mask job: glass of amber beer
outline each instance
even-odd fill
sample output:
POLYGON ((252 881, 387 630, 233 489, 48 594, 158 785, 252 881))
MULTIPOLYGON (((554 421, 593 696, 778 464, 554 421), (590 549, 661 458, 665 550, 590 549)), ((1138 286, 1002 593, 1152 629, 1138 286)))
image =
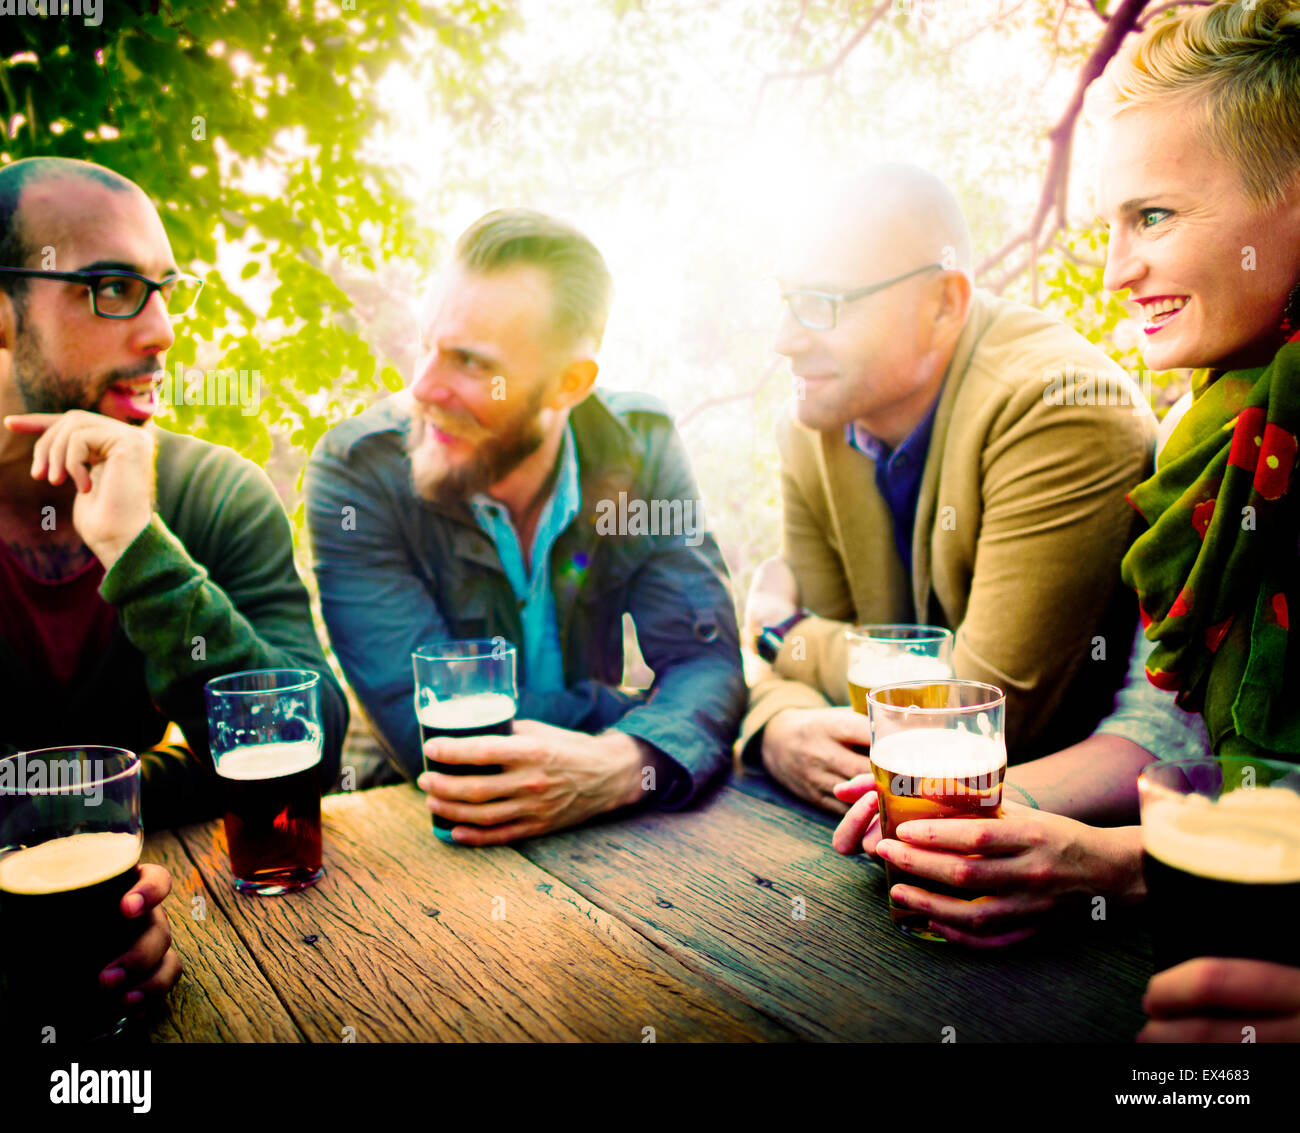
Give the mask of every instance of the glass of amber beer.
MULTIPOLYGON (((1005 698, 1001 690, 991 685, 960 680, 906 682, 874 688, 867 698, 872 734, 871 760, 878 793, 883 837, 895 838, 898 825, 915 819, 999 817, 1002 786, 1006 768, 1004 721, 1005 698)), ((929 915, 897 906, 890 897, 890 911, 895 927, 912 937, 937 942, 945 939, 929 928, 929 915)), ((972 892, 906 873, 886 864, 887 887, 903 884, 962 899, 972 899, 972 892)))
POLYGON ((909 624, 861 625, 846 631, 848 660, 847 681, 851 705, 859 714, 868 715, 867 698, 872 689, 888 684, 945 680, 953 678, 952 657, 953 633, 944 627, 909 624))
POLYGON ((1145 768, 1138 779, 1144 859, 1156 971, 1198 956, 1243 957, 1300 966, 1300 944, 1293 928, 1300 913, 1300 767, 1262 759, 1207 756, 1203 759, 1154 762, 1145 768))
MULTIPOLYGON (((511 735, 516 707, 516 649, 501 637, 490 639, 475 639, 437 642, 420 647, 413 653, 415 708, 421 731, 421 745, 433 738, 465 738, 488 735, 511 735)), ((425 758, 425 769, 449 775, 480 775, 501 773, 500 765, 446 764, 425 758)), ((438 839, 455 844, 450 833, 455 823, 434 814, 432 827, 438 839)))
POLYGON ((0 760, 0 975, 5 985, 5 1031, 21 1042, 61 1042, 102 1038, 118 1033, 127 1023, 122 987, 105 991, 98 984, 99 973, 132 945, 150 923, 149 917, 127 919, 120 910, 121 899, 136 881, 142 841, 140 814, 140 761, 133 752, 110 747, 64 747, 22 752, 0 760))
POLYGON ((211 751, 216 771, 226 787, 225 829, 236 890, 260 896, 278 896, 313 885, 323 874, 319 772, 323 743, 319 704, 319 674, 308 670, 272 669, 241 672, 209 680, 205 686, 211 751))

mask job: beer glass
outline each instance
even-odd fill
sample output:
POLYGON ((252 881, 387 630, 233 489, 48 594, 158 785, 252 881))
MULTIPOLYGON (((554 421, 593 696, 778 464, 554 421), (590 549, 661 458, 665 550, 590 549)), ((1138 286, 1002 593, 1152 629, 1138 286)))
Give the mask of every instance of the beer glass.
POLYGON ((1300 966, 1300 945, 1293 929, 1300 914, 1300 768, 1292 764, 1252 758, 1206 757, 1200 760, 1158 761, 1145 767, 1138 779, 1144 859, 1156 971, 1197 956, 1243 957, 1300 966))
POLYGON ((82 1041, 114 1035, 125 1027, 124 986, 105 991, 98 985, 99 972, 131 947, 151 921, 146 915, 128 920, 120 910, 121 899, 138 879, 137 865, 142 845, 140 810, 140 761, 133 752, 111 747, 61 747, 18 753, 0 760, 0 972, 7 987, 4 1029, 21 1042, 82 1041))
POLYGON ((313 885, 323 874, 319 771, 323 742, 319 703, 319 674, 308 670, 270 669, 241 672, 210 680, 205 684, 211 752, 215 768, 226 789, 225 827, 235 888, 240 892, 262 896, 278 896, 313 885))
MULTIPOLYGON (((906 682, 874 688, 867 698, 872 735, 871 757, 878 794, 883 837, 893 839, 900 824, 915 819, 999 817, 1006 758, 1004 723, 1005 695, 995 686, 964 680, 906 682)), ((936 942, 945 939, 929 928, 929 916, 896 905, 891 896, 889 904, 894 927, 913 937, 936 942)), ((886 864, 888 888, 901 883, 968 901, 978 894, 904 872, 886 864)))
MULTIPOLYGON (((501 638, 435 642, 421 647, 413 653, 415 708, 420 727, 422 745, 431 738, 464 738, 486 735, 511 735, 516 706, 516 649, 501 638)), ((470 765, 442 763, 425 759, 425 769, 449 775, 480 775, 501 773, 501 765, 470 765)), ((454 844, 450 831, 456 822, 434 815, 433 831, 440 840, 454 844)))
POLYGON ((854 709, 862 715, 868 715, 867 698, 873 688, 888 684, 947 680, 953 678, 952 659, 953 633, 944 627, 906 624, 860 626, 846 631, 848 659, 847 678, 850 701, 854 709))

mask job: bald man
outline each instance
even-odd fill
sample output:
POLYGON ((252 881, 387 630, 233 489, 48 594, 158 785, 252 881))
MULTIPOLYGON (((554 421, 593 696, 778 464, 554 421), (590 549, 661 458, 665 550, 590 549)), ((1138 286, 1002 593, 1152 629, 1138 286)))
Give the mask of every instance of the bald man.
POLYGON ((895 165, 875 169, 837 187, 802 234, 780 278, 785 308, 775 348, 792 364, 795 395, 777 429, 784 513, 781 554, 757 571, 745 612, 752 695, 738 751, 799 797, 839 814, 847 807, 832 794, 835 784, 870 771, 868 722, 847 705, 845 628, 857 623, 925 623, 953 630, 955 676, 995 684, 1007 693, 1007 741, 1012 762, 1051 752, 1085 737, 1111 706, 1127 660, 1136 613, 1118 572, 1136 518, 1124 495, 1147 474, 1156 423, 1134 382, 1099 350, 1045 313, 975 290, 971 283, 971 241, 960 206, 939 179, 915 167, 895 165))

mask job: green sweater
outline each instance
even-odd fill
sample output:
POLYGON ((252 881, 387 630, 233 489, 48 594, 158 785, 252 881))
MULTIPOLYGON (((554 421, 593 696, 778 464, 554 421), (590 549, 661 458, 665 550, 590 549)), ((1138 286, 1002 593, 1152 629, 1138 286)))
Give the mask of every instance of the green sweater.
POLYGON ((298 668, 319 671, 324 748, 321 770, 322 790, 329 789, 337 775, 349 715, 345 697, 327 665, 313 625, 307 593, 294 567, 290 528, 274 489, 262 469, 227 448, 160 430, 157 434, 155 512, 151 521, 106 574, 99 594, 118 611, 118 626, 106 652, 71 688, 60 688, 19 659, 0 625, 0 754, 75 743, 116 746, 143 753, 142 817, 147 828, 168 827, 212 817, 223 810, 223 795, 209 756, 203 685, 210 678, 249 669, 298 668), (189 747, 158 747, 171 720, 181 728, 189 747))

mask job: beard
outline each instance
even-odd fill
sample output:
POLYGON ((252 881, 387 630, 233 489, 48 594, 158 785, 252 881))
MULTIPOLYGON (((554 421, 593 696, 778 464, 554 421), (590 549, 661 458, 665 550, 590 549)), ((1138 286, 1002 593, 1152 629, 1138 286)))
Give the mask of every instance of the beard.
POLYGON ((117 383, 137 380, 157 373, 157 360, 128 368, 120 368, 95 376, 87 374, 61 374, 50 365, 38 333, 31 327, 23 327, 20 320, 16 333, 13 361, 13 373, 16 387, 27 413, 62 413, 74 410, 98 412, 97 408, 109 388, 117 383))
POLYGON ((412 414, 406 447, 411 459, 411 479, 414 492, 423 499, 446 504, 463 502, 500 481, 540 448, 545 439, 540 411, 545 389, 534 390, 523 410, 499 432, 488 430, 470 416, 418 409, 412 414), (456 467, 422 448, 429 427, 476 445, 471 459, 456 467))

